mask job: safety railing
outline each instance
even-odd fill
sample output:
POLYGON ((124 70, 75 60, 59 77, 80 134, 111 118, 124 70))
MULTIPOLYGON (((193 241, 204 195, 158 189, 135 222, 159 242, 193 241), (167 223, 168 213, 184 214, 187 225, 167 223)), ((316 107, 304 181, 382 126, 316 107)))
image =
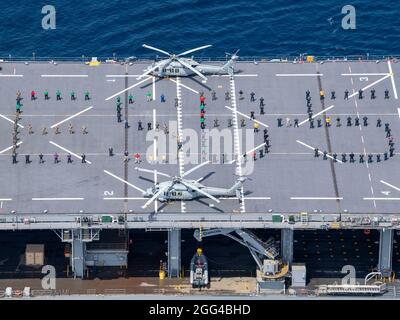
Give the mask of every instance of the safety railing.
MULTIPOLYGON (((30 56, 17 56, 10 55, 6 56, 0 56, 0 61, 9 62, 46 62, 53 61, 69 63, 88 62, 95 56, 93 55, 85 55, 72 57, 54 56, 43 56, 43 57, 34 55, 30 56)), ((400 55, 374 55, 365 54, 361 55, 312 55, 315 61, 373 61, 391 59, 400 59, 400 55)), ((297 62, 306 60, 306 56, 302 55, 286 55, 253 56, 240 56, 239 61, 246 62, 297 62)), ((166 58, 162 56, 142 55, 140 57, 132 56, 97 56, 97 59, 103 62, 107 61, 112 62, 123 62, 127 61, 140 62, 158 61, 166 58)), ((193 56, 193 59, 199 62, 213 62, 229 60, 230 56, 226 55, 227 56, 193 56)))

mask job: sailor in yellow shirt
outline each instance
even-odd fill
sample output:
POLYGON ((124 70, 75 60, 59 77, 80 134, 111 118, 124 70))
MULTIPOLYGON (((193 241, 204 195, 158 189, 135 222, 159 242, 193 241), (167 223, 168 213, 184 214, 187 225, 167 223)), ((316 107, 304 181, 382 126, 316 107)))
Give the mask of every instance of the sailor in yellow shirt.
POLYGON ((253 128, 255 133, 258 132, 259 128, 259 123, 254 121, 253 124, 253 128))
POLYGON ((330 117, 326 117, 325 121, 326 127, 329 127, 331 122, 331 121, 330 117))
POLYGON ((321 100, 324 99, 324 94, 325 96, 324 91, 325 90, 320 90, 320 98, 321 100))

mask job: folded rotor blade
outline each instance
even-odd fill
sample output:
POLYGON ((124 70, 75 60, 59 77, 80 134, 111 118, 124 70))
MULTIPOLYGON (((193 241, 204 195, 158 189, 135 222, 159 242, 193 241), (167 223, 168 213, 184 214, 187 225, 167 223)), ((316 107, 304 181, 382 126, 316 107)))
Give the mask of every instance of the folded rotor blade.
POLYGON ((160 194, 164 192, 164 191, 170 187, 171 186, 167 185, 162 188, 149 199, 142 207, 144 209, 149 205, 155 200, 159 197, 160 194))
POLYGON ((198 182, 198 183, 206 179, 215 173, 216 172, 211 172, 207 174, 208 175, 203 176, 195 181, 197 182, 198 182))
POLYGON ((186 55, 193 52, 203 49, 213 46, 211 45, 207 45, 203 46, 193 49, 186 51, 177 55, 177 57, 186 55))
POLYGON ((134 169, 141 172, 153 173, 153 175, 155 171, 157 171, 157 175, 159 175, 171 178, 171 176, 165 173, 160 172, 157 170, 153 170, 145 169, 137 167, 134 168, 134 169))
POLYGON ((185 172, 182 176, 183 177, 187 176, 188 175, 201 167, 205 165, 210 163, 210 161, 206 161, 200 164, 185 172))
POLYGON ((177 60, 183 65, 194 72, 195 73, 206 81, 207 81, 207 78, 197 70, 194 68, 189 64, 185 62, 181 59, 178 58, 177 60))
POLYGON ((218 203, 220 203, 220 200, 219 200, 213 196, 206 192, 198 188, 189 182, 185 180, 181 180, 181 183, 194 190, 215 201, 218 203))
POLYGON ((171 54, 165 51, 151 46, 144 44, 142 46, 148 49, 152 50, 157 51, 166 55, 170 56, 171 54))

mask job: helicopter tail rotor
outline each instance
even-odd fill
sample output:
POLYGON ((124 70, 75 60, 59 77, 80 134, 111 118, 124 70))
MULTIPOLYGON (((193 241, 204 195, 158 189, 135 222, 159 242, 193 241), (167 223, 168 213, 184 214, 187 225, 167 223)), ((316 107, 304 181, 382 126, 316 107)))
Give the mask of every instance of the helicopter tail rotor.
POLYGON ((231 77, 234 73, 234 66, 236 62, 239 58, 240 57, 236 54, 238 53, 240 49, 238 49, 235 53, 231 54, 226 52, 226 55, 229 56, 230 56, 230 60, 226 62, 224 66, 223 67, 223 68, 231 77))

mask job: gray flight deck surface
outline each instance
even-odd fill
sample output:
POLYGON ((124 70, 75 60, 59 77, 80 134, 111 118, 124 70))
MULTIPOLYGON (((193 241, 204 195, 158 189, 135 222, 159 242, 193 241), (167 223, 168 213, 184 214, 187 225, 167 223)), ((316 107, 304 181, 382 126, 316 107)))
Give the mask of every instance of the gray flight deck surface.
MULTIPOLYGON (((397 139, 400 135, 399 102, 396 98, 395 85, 399 85, 400 67, 396 62, 338 61, 322 63, 262 63, 238 62, 235 70, 239 71, 232 80, 227 76, 209 76, 206 84, 199 77, 162 79, 144 78, 138 81, 134 75, 140 75, 148 64, 141 62, 125 65, 106 63, 93 67, 80 63, 3 63, 0 75, 0 191, 1 212, 6 215, 13 211, 28 215, 40 214, 47 209, 49 214, 86 213, 92 214, 143 213, 206 213, 215 216, 225 213, 254 213, 260 216, 280 213, 319 212, 323 214, 398 214, 400 195, 400 173, 398 169, 397 139), (189 170, 206 159, 201 153, 199 111, 199 92, 203 91, 206 98, 206 129, 213 130, 214 119, 218 118, 220 125, 217 130, 228 130, 232 140, 229 148, 224 150, 211 139, 207 144, 210 153, 207 157, 211 162, 185 177, 192 180, 206 176, 203 185, 227 188, 233 186, 238 173, 236 163, 229 163, 233 158, 236 126, 228 127, 228 119, 233 118, 234 100, 225 100, 225 92, 235 89, 242 154, 263 143, 263 129, 267 126, 271 146, 268 154, 260 159, 257 148, 257 159, 254 163, 250 153, 241 173, 251 178, 244 183, 244 206, 236 199, 223 199, 218 204, 207 198, 190 201, 151 205, 142 210, 142 205, 147 201, 134 186, 144 190, 152 186, 153 174, 139 173, 134 167, 159 170, 174 176, 189 170), (331 117, 332 127, 317 127, 317 118, 324 122, 323 113, 314 118, 316 128, 310 129, 308 120, 298 128, 285 126, 286 118, 304 120, 308 119, 305 95, 306 90, 310 90, 314 115, 329 107, 325 115, 331 117), (197 132, 198 140, 183 145, 184 150, 190 145, 197 158, 190 163, 188 156, 182 169, 176 158, 177 123, 181 123, 184 135, 197 132), (19 89, 22 93, 23 103, 19 132, 18 163, 13 165, 11 154, 13 124, 3 117, 15 120, 16 93, 19 89), (314 157, 314 151, 305 145, 337 155, 356 153, 356 163, 341 163, 314 157), (117 124, 115 94, 139 82, 143 82, 121 94, 123 121, 127 112, 130 128, 126 130, 123 122, 117 124), (384 125, 387 121, 390 125, 395 144, 395 156, 383 161, 383 153, 389 150, 384 125), (260 124, 253 143, 246 142, 246 134, 251 137, 253 124, 248 118, 252 110, 260 124), (359 100, 357 93, 347 101, 343 99, 345 89, 352 93, 366 87, 363 100, 359 100), (358 163, 358 154, 374 154, 372 163, 358 163), (160 127, 159 132, 147 130, 147 122, 153 123, 154 116, 160 127), (181 91, 182 123, 174 100, 181 91), (153 133, 158 134, 157 151, 157 165, 154 161, 153 133), (165 144, 162 140, 164 122, 169 125, 170 132, 165 144), (265 98, 265 114, 260 116, 259 97, 265 98), (61 133, 56 135, 50 127, 72 116, 59 125, 61 133), (131 159, 126 167, 122 157, 126 147, 131 159), (73 153, 73 164, 67 164, 66 150, 73 153), (132 156, 140 152, 143 161, 137 165, 132 156), (55 151, 61 156, 58 164, 52 163, 55 151), (84 153, 89 162, 83 165, 78 157, 84 153), (134 95, 134 104, 126 104, 129 93, 134 95), (376 100, 370 100, 370 89, 376 89, 376 100), (71 102, 69 94, 74 89, 78 99, 71 102), (148 102, 145 95, 150 91, 156 100, 148 102), (32 102, 29 93, 36 90, 38 98, 32 102), (325 91, 325 101, 321 102, 319 92, 321 88, 325 91), (62 101, 56 101, 57 88, 62 92, 62 101), (45 101, 43 95, 44 90, 49 90, 50 100, 45 101), (69 122, 73 125, 75 133, 69 135, 68 128, 69 122), (360 116, 360 127, 354 126, 355 116, 360 116), (29 154, 32 162, 26 165, 24 154, 29 154), (211 90, 216 90, 217 100, 211 100, 211 90), (278 117, 283 118, 283 127, 277 128, 278 117), (341 117, 342 127, 336 127, 336 117, 341 117), (81 134, 81 126, 87 126, 88 135, 81 134), (44 154, 45 164, 39 164, 38 156, 44 154), (385 88, 389 90, 391 99, 384 99, 385 88), (88 89, 91 99, 85 102, 84 93, 88 89), (350 115, 353 125, 347 128, 346 119, 350 115), (240 128, 240 119, 246 119, 246 128, 240 128), (251 91, 255 92, 256 102, 250 102, 251 91), (377 118, 382 118, 382 127, 376 128, 377 118), (136 130, 140 119, 143 124, 143 131, 136 130), (108 155, 108 147, 114 148, 114 157, 108 155), (336 90, 336 99, 332 101, 329 93, 336 90), (368 116, 368 126, 363 126, 363 116, 368 116), (166 103, 160 103, 160 94, 165 94, 166 103), (48 127, 48 135, 42 135, 42 127, 48 127), (244 91, 244 100, 239 99, 239 90, 244 91), (29 124, 33 127, 34 134, 27 133, 29 124), (382 162, 376 162, 376 154, 381 154, 382 162), (168 163, 160 163, 165 154, 168 163), (222 153, 227 154, 222 164, 222 153), (129 181, 128 185, 118 179, 129 181)), ((158 181, 169 179, 158 175, 158 181)))

